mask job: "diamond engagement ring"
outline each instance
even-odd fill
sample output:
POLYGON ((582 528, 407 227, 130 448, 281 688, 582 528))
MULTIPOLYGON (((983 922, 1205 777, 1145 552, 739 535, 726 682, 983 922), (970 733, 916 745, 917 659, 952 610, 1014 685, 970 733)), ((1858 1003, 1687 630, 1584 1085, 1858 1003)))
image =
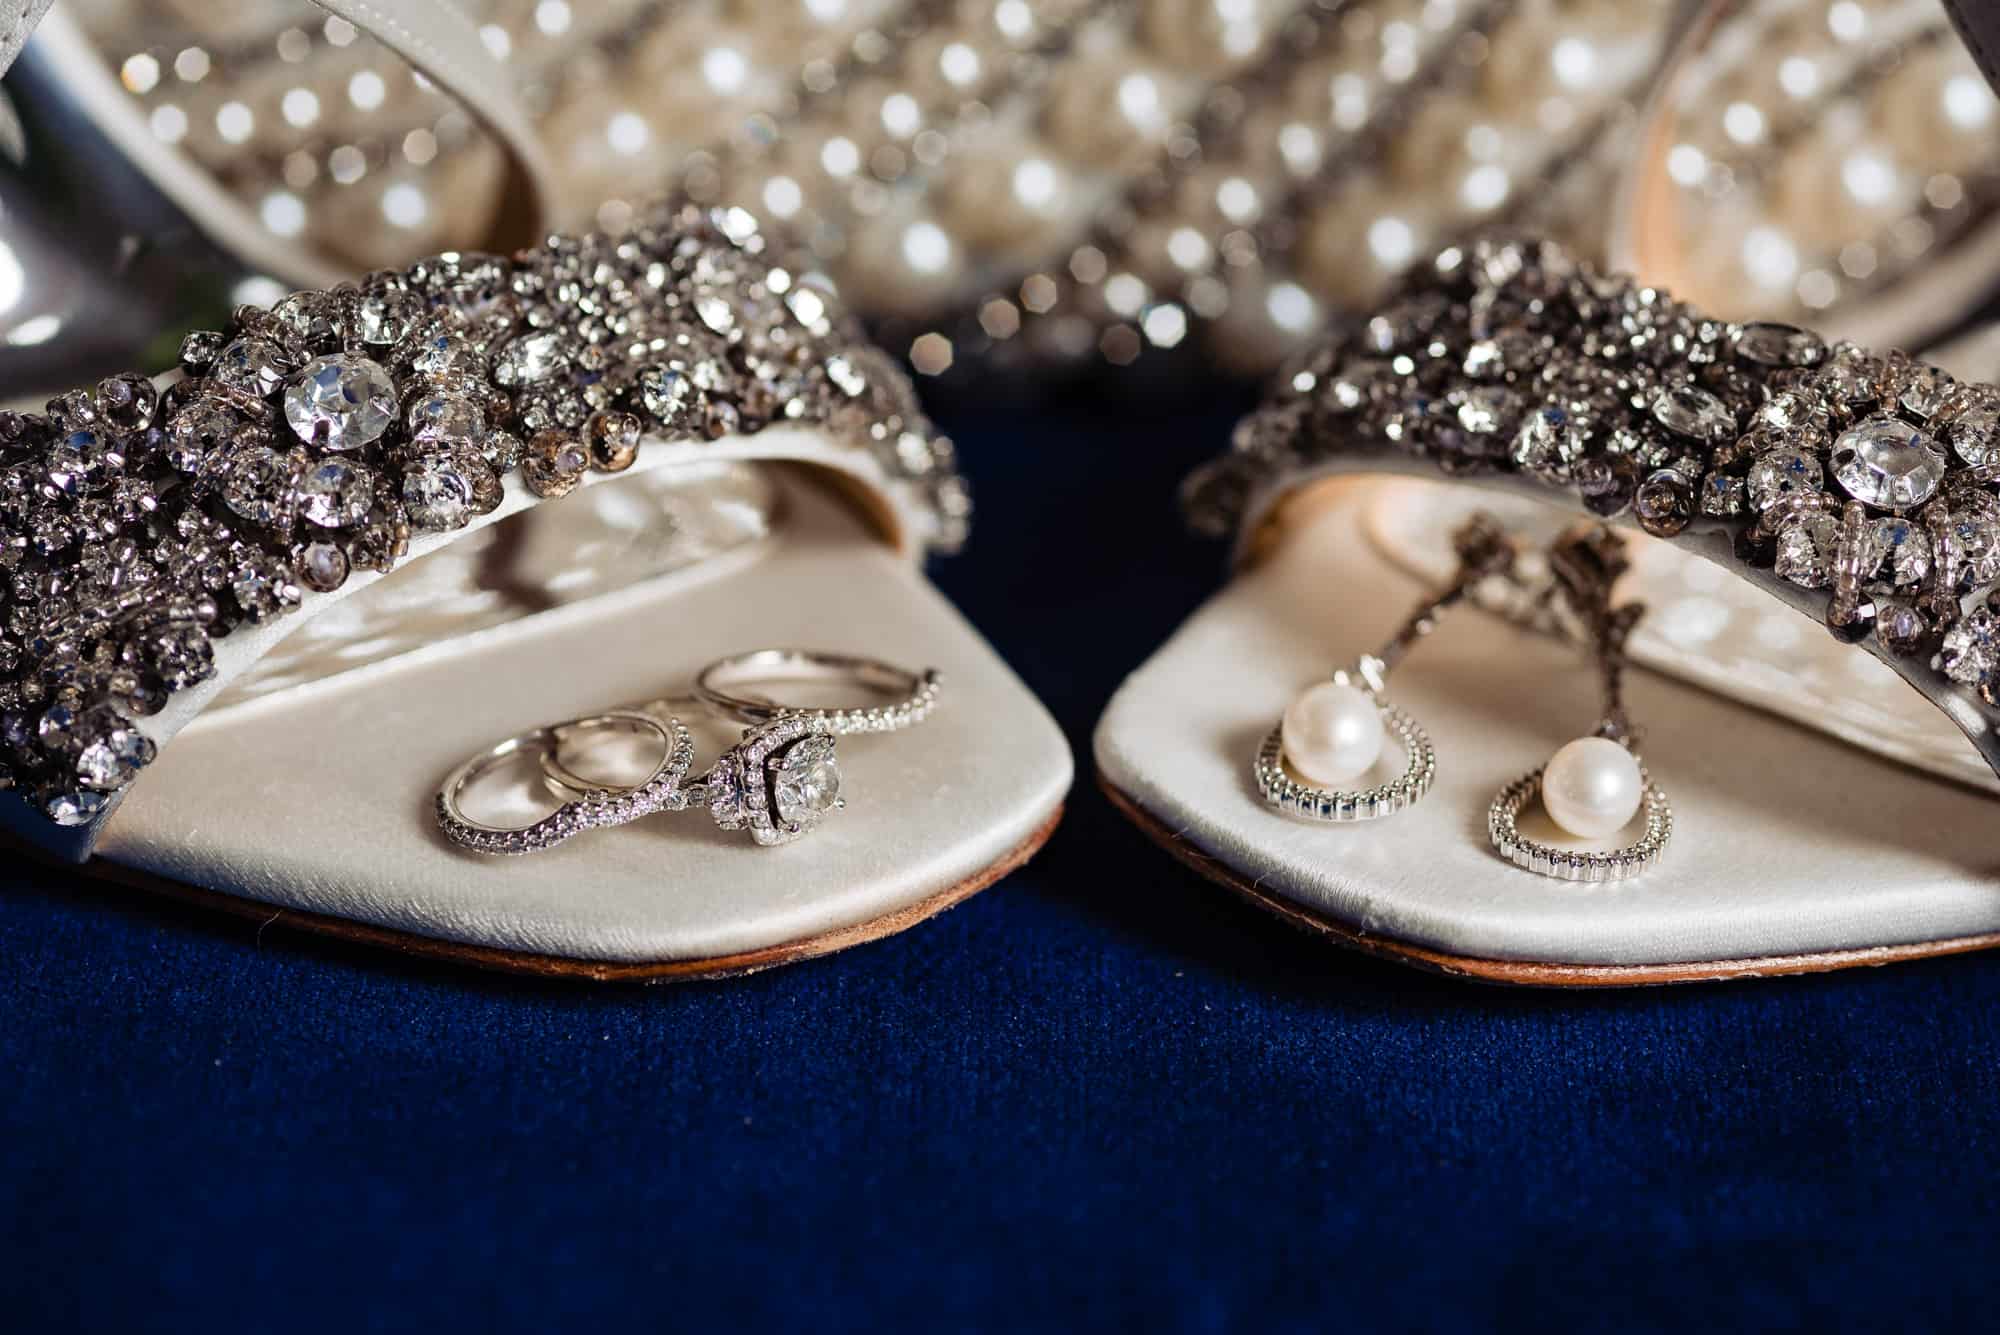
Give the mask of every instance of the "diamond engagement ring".
MULTIPOLYGON (((912 671, 872 658, 798 649, 764 649, 718 659, 698 672, 691 695, 656 700, 640 708, 648 717, 662 717, 672 708, 695 702, 750 727, 705 776, 685 788, 683 806, 708 806, 721 829, 748 829, 759 844, 780 844, 808 832, 826 814, 841 807, 841 776, 834 750, 834 737, 896 731, 922 722, 935 708, 942 680, 935 668, 912 671), (879 705, 821 708, 786 705, 749 688, 781 681, 818 683, 866 689, 891 697, 879 705)), ((569 802, 581 800, 592 793, 623 793, 594 783, 566 762, 560 741, 540 750, 539 765, 549 790, 569 802)))
MULTIPOLYGON (((600 826, 627 823, 658 811, 707 808, 721 830, 747 830, 759 845, 770 846, 789 842, 811 831, 826 814, 844 807, 833 732, 808 716, 787 716, 752 727, 701 777, 673 787, 658 800, 627 801, 657 781, 657 774, 636 788, 604 787, 583 777, 561 759, 563 743, 608 716, 555 725, 528 735, 548 738, 538 757, 544 785, 565 802, 558 812, 581 803, 594 803, 591 812, 614 806, 617 815, 596 822, 600 826)), ((634 712, 633 717, 655 719, 652 714, 634 712)))

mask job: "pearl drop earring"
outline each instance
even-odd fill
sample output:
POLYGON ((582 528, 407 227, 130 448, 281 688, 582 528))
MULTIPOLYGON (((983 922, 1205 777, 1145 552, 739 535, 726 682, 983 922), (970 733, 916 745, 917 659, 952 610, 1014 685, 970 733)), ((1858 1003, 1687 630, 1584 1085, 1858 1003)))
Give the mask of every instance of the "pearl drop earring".
POLYGON ((1512 570, 1515 554, 1511 539, 1490 515, 1474 514, 1452 536, 1460 566, 1449 586, 1425 599, 1382 649, 1300 691, 1260 746, 1253 771, 1265 802, 1285 813, 1313 820, 1345 822, 1379 818, 1408 807, 1430 790, 1435 774, 1435 753, 1428 734, 1411 716, 1381 698, 1387 675, 1415 643, 1434 630, 1439 612, 1461 600, 1480 580, 1512 570), (1376 768, 1387 743, 1393 739, 1405 755, 1403 768, 1395 778, 1365 790, 1344 787, 1376 768))
POLYGON ((1620 538, 1603 525, 1583 524, 1568 530, 1548 552, 1554 579, 1547 596, 1561 597, 1589 641, 1601 679, 1605 707, 1596 731, 1560 746, 1545 765, 1504 788, 1489 809, 1489 831, 1494 847, 1512 863, 1537 873, 1567 880, 1598 881, 1628 878, 1656 865, 1672 832, 1672 811, 1665 795, 1650 779, 1636 751, 1636 736, 1622 699, 1626 641, 1644 612, 1642 603, 1611 604, 1612 585, 1630 567, 1620 538), (1637 842, 1609 851, 1561 847, 1527 839, 1518 832, 1518 817, 1538 795, 1545 813, 1559 829, 1582 840, 1600 841, 1618 833, 1643 812, 1646 827, 1637 842))

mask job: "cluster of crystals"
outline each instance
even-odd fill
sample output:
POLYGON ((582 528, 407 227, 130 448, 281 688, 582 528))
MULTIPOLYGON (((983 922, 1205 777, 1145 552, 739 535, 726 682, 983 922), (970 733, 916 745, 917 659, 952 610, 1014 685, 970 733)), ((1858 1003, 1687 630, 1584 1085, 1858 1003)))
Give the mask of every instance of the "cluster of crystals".
POLYGON ((1658 864, 1672 835, 1673 821, 1671 807, 1663 792, 1648 780, 1644 792, 1645 830, 1637 841, 1627 846, 1606 852, 1557 847, 1526 838, 1519 833, 1517 816, 1533 802, 1540 788, 1542 773, 1539 769, 1508 785, 1494 800, 1488 811, 1489 837, 1495 849, 1520 868, 1557 879, 1592 883, 1634 878, 1658 864))
POLYGON ((1799 318, 1894 284, 1985 217, 2000 199, 2000 105, 1940 6, 1912 6, 1899 0, 1804 0, 1788 5, 1738 5, 1704 41, 1704 57, 1689 61, 1674 79, 1660 129, 1667 177, 1656 227, 1670 234, 1682 262, 1654 272, 1722 315, 1749 308, 1770 317, 1799 318))
POLYGON ((1850 642, 1873 634, 1887 654, 1927 661, 1946 677, 2000 704, 2000 614, 1987 596, 2000 576, 2000 388, 1957 382, 1941 370, 1894 353, 1880 357, 1784 324, 1719 322, 1625 276, 1601 275, 1548 241, 1496 234, 1444 250, 1379 316, 1303 358, 1270 401, 1240 427, 1233 451, 1189 480, 1190 517, 1211 532, 1227 531, 1254 489, 1325 458, 1386 448, 1425 458, 1447 475, 1513 471, 1574 492, 1592 513, 1629 518, 1656 537, 1712 529, 1730 534, 1738 557, 1805 589, 1828 590, 1827 625, 1850 642))
POLYGON ((136 721, 213 674, 214 638, 285 614, 312 593, 337 590, 354 571, 385 571, 406 553, 412 534, 458 529, 499 506, 511 475, 537 497, 563 496, 590 473, 631 467, 643 439, 713 440, 788 422, 812 423, 874 455, 888 478, 930 512, 936 545, 955 546, 969 520, 969 500, 948 441, 931 432, 904 377, 884 355, 852 339, 821 292, 762 258, 762 239, 745 213, 665 210, 620 236, 558 237, 513 258, 451 253, 328 291, 297 292, 269 309, 242 307, 227 331, 189 335, 180 352, 184 376, 160 392, 145 376, 120 376, 52 400, 45 414, 0 414, 0 785, 19 788, 59 823, 84 823, 155 754, 136 721))
POLYGON ((1274 727, 1261 743, 1252 772, 1264 802, 1283 812, 1310 820, 1343 823, 1375 819, 1403 810, 1422 798, 1434 784, 1436 769, 1435 748, 1426 731, 1407 712, 1383 703, 1380 716, 1391 737, 1406 752, 1404 771, 1388 783, 1367 790, 1343 791, 1316 786, 1296 779, 1283 762, 1283 727, 1274 727))

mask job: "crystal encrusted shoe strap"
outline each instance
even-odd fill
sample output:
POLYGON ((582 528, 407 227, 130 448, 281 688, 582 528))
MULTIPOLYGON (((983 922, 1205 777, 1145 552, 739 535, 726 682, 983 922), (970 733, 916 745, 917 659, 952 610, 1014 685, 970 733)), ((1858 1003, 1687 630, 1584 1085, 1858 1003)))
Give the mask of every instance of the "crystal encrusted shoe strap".
POLYGON ((932 431, 902 374, 837 315, 825 291, 762 258, 763 242, 745 213, 662 208, 626 234, 556 237, 512 257, 451 253, 330 290, 295 293, 271 309, 239 308, 227 330, 190 335, 181 348, 182 377, 161 392, 143 375, 121 375, 53 400, 44 414, 0 413, 0 781, 59 824, 88 824, 156 752, 142 720, 215 674, 215 641, 338 589, 355 571, 384 572, 405 556, 413 536, 459 529, 496 510, 517 484, 540 498, 563 496, 590 474, 627 470, 648 442, 718 440, 785 426, 808 427, 858 453, 903 499, 929 545, 948 550, 962 539, 971 507, 949 442, 932 431))

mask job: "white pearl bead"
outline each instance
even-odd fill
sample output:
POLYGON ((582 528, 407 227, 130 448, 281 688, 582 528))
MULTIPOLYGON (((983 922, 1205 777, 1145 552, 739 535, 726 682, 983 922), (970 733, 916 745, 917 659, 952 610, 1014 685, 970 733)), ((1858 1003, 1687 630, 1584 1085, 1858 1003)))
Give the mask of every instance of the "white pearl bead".
POLYGON ((1603 737, 1585 737, 1568 742, 1555 753, 1545 768, 1542 781, 1542 803, 1550 818, 1565 831, 1583 838, 1601 838, 1617 832, 1633 819, 1641 803, 1644 785, 1638 760, 1623 745, 1603 737))
POLYGON ((1314 784, 1334 787, 1368 772, 1380 755, 1385 735, 1377 704, 1365 691, 1353 686, 1325 680, 1301 692, 1286 709, 1281 724, 1282 755, 1295 771, 1314 784))

